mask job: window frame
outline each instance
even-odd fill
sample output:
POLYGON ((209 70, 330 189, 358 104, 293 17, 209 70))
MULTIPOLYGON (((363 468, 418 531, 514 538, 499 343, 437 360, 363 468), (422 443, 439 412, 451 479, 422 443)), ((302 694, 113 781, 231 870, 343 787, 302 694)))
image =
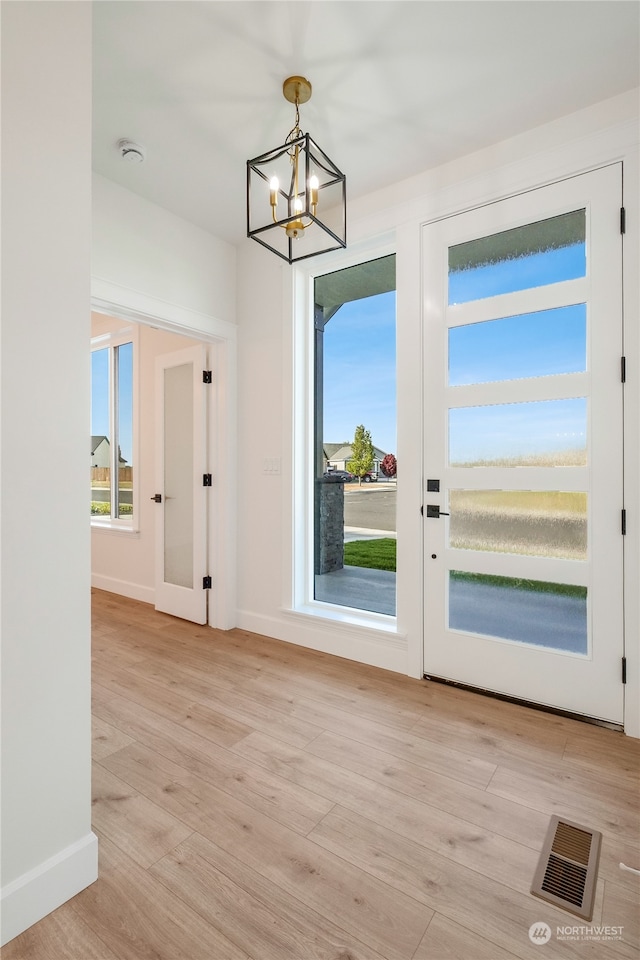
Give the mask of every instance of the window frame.
POLYGON ((118 447, 118 432, 113 427, 117 422, 117 398, 115 394, 115 349, 130 342, 132 346, 132 464, 134 468, 132 486, 132 512, 130 516, 122 517, 114 516, 114 498, 111 497, 111 515, 90 516, 91 527, 114 533, 131 534, 138 534, 139 496, 138 470, 134 465, 139 464, 138 433, 139 406, 138 399, 139 376, 138 363, 138 331, 135 324, 92 337, 90 341, 90 353, 108 348, 109 380, 109 395, 108 399, 111 434, 115 439, 115 443, 110 443, 110 465, 112 481, 117 475, 116 459, 118 447))
POLYGON ((397 256, 397 244, 394 236, 387 235, 372 242, 355 245, 349 250, 325 255, 318 261, 307 262, 294 268, 292 280, 292 309, 293 325, 291 349, 293 380, 292 404, 287 416, 292 438, 292 458, 291 495, 288 499, 287 510, 291 518, 291 563, 290 590, 284 601, 284 609, 291 613, 355 627, 380 631, 387 635, 401 636, 398 627, 398 612, 393 616, 314 599, 314 535, 315 431, 315 372, 314 286, 316 278, 391 255, 397 256))

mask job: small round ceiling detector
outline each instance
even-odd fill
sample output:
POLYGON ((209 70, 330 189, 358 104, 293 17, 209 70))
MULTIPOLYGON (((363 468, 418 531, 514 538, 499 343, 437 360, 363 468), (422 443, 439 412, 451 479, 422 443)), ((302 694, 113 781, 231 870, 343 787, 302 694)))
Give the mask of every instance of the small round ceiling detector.
POLYGON ((131 163, 142 163, 145 159, 145 149, 140 145, 128 139, 120 139, 117 145, 122 160, 131 163))

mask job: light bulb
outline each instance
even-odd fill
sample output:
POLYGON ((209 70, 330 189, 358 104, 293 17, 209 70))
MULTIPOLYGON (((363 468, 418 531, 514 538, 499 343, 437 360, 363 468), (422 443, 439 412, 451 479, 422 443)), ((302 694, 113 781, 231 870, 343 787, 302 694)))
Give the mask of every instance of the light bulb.
POLYGON ((315 208, 318 202, 318 195, 319 181, 317 176, 313 175, 309 178, 310 197, 310 201, 313 213, 315 214, 315 208))

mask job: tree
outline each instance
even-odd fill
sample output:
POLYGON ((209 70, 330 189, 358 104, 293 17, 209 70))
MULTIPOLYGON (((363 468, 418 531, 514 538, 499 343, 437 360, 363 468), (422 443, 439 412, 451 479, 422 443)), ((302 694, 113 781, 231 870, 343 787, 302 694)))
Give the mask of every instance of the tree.
POLYGON ((352 457, 347 464, 347 469, 353 474, 358 477, 360 484, 363 477, 372 470, 374 459, 374 450, 373 445, 369 431, 365 429, 364 425, 358 425, 355 430, 355 435, 352 444, 352 457))
POLYGON ((396 457, 392 454, 386 454, 380 464, 380 468, 384 475, 390 478, 397 477, 397 462, 396 457))

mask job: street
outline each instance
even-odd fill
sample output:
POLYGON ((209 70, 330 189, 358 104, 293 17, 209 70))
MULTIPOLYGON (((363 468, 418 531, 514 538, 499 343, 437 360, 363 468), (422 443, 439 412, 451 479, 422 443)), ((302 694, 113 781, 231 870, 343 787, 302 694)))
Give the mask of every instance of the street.
POLYGON ((344 485, 344 518, 345 526, 394 532, 396 528, 396 483, 384 481, 360 486, 355 482, 344 485))

